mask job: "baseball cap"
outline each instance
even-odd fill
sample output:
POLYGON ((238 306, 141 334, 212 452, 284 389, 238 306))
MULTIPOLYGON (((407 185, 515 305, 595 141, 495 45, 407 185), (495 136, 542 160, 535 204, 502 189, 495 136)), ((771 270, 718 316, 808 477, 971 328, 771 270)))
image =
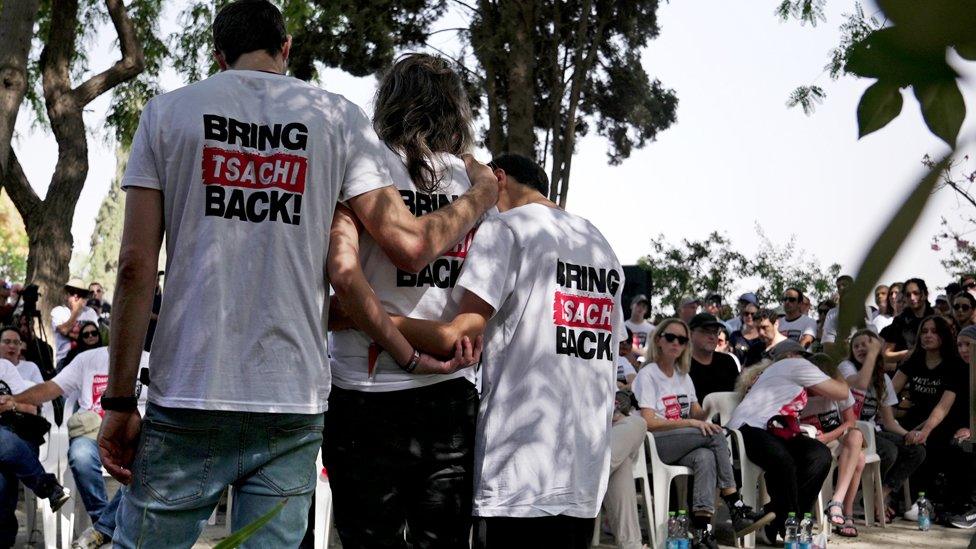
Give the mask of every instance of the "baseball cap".
POLYGON ((715 303, 721 305, 723 301, 723 297, 718 293, 714 293, 706 296, 705 302, 710 303, 715 303))
POLYGON ((943 301, 947 303, 948 303, 948 299, 946 295, 938 295, 935 300, 936 302, 943 301))
POLYGON ((742 302, 746 302, 759 307, 759 303, 756 294, 751 292, 748 292, 743 294, 739 297, 738 301, 742 302))
POLYGON ((639 294, 633 298, 631 302, 631 307, 639 303, 643 302, 650 306, 650 302, 646 295, 642 294, 639 294))
POLYGON ((788 339, 774 346, 768 353, 770 357, 774 361, 782 360, 786 355, 795 353, 805 357, 810 357, 811 355, 804 347, 794 340, 788 339))
POLYGON ((682 307, 693 304, 700 304, 700 299, 690 296, 683 296, 680 302, 680 307, 682 307))
POLYGON ((706 312, 696 314, 690 321, 689 324, 690 329, 714 327, 721 327, 725 325, 713 315, 706 312))

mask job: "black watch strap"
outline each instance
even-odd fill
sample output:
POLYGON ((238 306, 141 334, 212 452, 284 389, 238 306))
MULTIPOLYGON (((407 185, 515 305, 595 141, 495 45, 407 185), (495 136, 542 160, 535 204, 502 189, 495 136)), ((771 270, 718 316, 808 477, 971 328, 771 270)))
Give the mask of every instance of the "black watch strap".
POLYGON ((103 396, 100 400, 102 409, 106 411, 112 411, 129 412, 137 409, 138 400, 135 396, 127 397, 107 397, 103 396))

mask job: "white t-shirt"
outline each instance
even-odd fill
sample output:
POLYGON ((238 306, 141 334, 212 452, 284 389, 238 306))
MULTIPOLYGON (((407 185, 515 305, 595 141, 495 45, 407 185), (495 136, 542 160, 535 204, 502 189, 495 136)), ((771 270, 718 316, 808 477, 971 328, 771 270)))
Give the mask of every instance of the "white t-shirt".
POLYGON ((812 318, 806 315, 802 315, 791 321, 786 319, 786 317, 781 317, 778 324, 780 333, 784 336, 794 341, 799 342, 803 336, 807 336, 816 337, 817 327, 816 321, 812 318))
POLYGON ((16 367, 10 362, 5 359, 0 359, 0 395, 15 395, 21 393, 35 384, 24 379, 16 367))
MULTIPOLYGON (((866 391, 862 391, 858 389, 852 388, 851 391, 856 401, 855 405, 855 413, 861 421, 874 421, 879 409, 878 398, 872 381, 866 391)), ((898 397, 889 376, 886 373, 884 377, 885 387, 885 398, 883 404, 889 406, 897 406, 898 402, 898 397)), ((839 370, 841 374, 845 379, 858 374, 858 370, 852 362, 846 360, 839 365, 839 370)))
POLYGON ((627 329, 631 330, 634 336, 632 343, 635 347, 646 348, 648 339, 655 328, 654 325, 645 319, 639 323, 635 323, 628 319, 624 323, 627 329))
MULTIPOLYGON (((80 410, 93 411, 103 416, 100 400, 107 388, 108 381, 109 353, 109 347, 101 347, 80 353, 60 372, 51 381, 60 387, 68 401, 75 399, 80 410)), ((139 369, 149 367, 149 353, 143 351, 140 362, 139 369)), ((141 397, 144 390, 143 384, 137 381, 136 394, 141 397)), ((151 380, 155 384, 155 377, 151 380)))
POLYGON ((690 376, 676 370, 671 377, 666 376, 656 363, 649 363, 642 368, 633 384, 633 391, 640 407, 653 410, 658 417, 669 420, 689 419, 691 405, 697 402, 697 398, 694 386, 690 376))
POLYGON ((765 369, 736 408, 727 426, 735 430, 745 424, 764 430, 770 418, 779 415, 790 415, 799 418, 799 412, 805 408, 808 401, 807 388, 828 380, 828 376, 807 360, 800 358, 789 358, 777 362, 765 369))
POLYGON ((626 378, 632 375, 636 376, 638 372, 630 362, 624 357, 618 355, 617 360, 617 379, 626 382, 626 378))
POLYGON ((336 203, 390 184, 385 151, 362 110, 344 98, 294 78, 260 71, 229 70, 150 100, 143 111, 122 182, 122 188, 142 187, 162 190, 166 241, 166 289, 155 331, 152 356, 153 378, 148 395, 151 403, 169 407, 256 412, 315 413, 326 411, 331 381, 326 345, 328 279, 326 270, 329 230, 336 203))
MULTIPOLYGON (((61 334, 57 329, 57 327, 67 322, 71 315, 70 309, 65 306, 59 306, 52 309, 51 314, 51 322, 55 343, 55 362, 59 361, 70 351, 72 339, 61 334)), ((98 316, 94 309, 85 306, 76 319, 76 324, 85 321, 98 322, 98 316)))
POLYGON ((869 326, 877 333, 881 334, 880 333, 883 329, 892 324, 894 317, 891 315, 886 315, 878 314, 869 322, 869 326))
POLYGON ((34 384, 44 383, 44 380, 39 368, 34 362, 22 360, 17 364, 15 365, 22 378, 34 384))
POLYGON ((624 282, 623 271, 609 243, 595 227, 583 218, 538 204, 528 204, 486 219, 478 230, 456 288, 456 296, 470 290, 496 311, 486 326, 483 361, 483 390, 476 431, 473 512, 475 516, 536 517, 562 514, 582 518, 595 518, 606 490, 610 463, 609 444, 615 382, 615 361, 619 343, 626 338, 620 300, 624 282))
MULTIPOLYGON (((829 310, 825 319, 822 337, 822 343, 835 343, 837 338, 839 307, 835 307, 829 310)), ((875 330, 877 334, 881 331, 871 322, 867 322, 865 327, 875 330)), ((852 328, 850 336, 854 334, 854 329, 852 328)), ((782 318, 780 322, 782 323, 782 318)))
POLYGON ((742 322, 741 317, 737 316, 723 322, 728 330, 730 335, 735 332, 740 330, 742 327, 742 322))
MULTIPOLYGON (((451 296, 475 232, 475 228, 460 242, 418 273, 412 273, 398 269, 370 235, 364 233, 360 238, 360 261, 366 278, 386 310, 392 314, 427 320, 449 320, 454 318, 457 307, 451 296)), ((450 375, 426 375, 408 374, 401 369, 388 353, 381 353, 377 361, 373 379, 368 378, 368 349, 371 339, 358 329, 331 332, 334 345, 331 349, 333 383, 344 389, 374 392, 402 390, 430 385, 463 376, 473 381, 473 366, 450 375)), ((417 191, 400 157, 387 149, 391 175, 406 205, 416 216, 425 215, 450 204, 471 187, 462 160, 449 154, 439 154, 434 165, 442 179, 437 192, 429 194, 417 191)))
POLYGON ((807 404, 800 413, 800 421, 805 424, 814 426, 821 433, 829 432, 837 428, 843 423, 842 414, 843 411, 855 406, 855 398, 850 392, 847 399, 843 402, 833 401, 824 397, 815 395, 810 397, 807 404))

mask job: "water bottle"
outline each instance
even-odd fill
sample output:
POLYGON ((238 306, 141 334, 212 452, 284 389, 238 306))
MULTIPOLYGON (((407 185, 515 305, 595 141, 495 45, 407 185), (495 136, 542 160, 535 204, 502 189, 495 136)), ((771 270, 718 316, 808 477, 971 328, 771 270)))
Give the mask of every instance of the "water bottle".
POLYGON ((918 510, 918 529, 921 531, 928 531, 931 526, 931 521, 932 507, 930 502, 925 497, 925 492, 919 492, 919 497, 916 503, 918 510))
POLYGON ((691 544, 690 521, 687 515, 687 510, 679 510, 677 520, 678 524, 679 544, 679 549, 690 549, 691 544))
POLYGON ((668 536, 666 542, 666 549, 680 549, 681 540, 680 530, 680 525, 674 511, 668 513, 669 516, 668 521, 668 536))
POLYGON ((795 512, 789 512, 785 524, 785 540, 784 549, 799 549, 798 534, 799 524, 797 520, 795 512))
POLYGON ((798 539, 799 545, 799 549, 812 549, 813 545, 813 521, 811 513, 805 513, 801 522, 800 521, 798 539))

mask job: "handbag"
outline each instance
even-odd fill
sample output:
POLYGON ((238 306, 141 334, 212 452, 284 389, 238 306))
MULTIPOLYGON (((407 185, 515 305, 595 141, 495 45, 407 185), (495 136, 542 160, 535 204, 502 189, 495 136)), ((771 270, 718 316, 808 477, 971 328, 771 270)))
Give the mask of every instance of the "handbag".
POLYGON ((18 437, 38 447, 44 443, 44 436, 49 432, 51 425, 46 419, 38 415, 18 412, 7 412, 0 415, 0 425, 10 428, 18 437))
POLYGON ((795 416, 785 415, 775 415, 767 423, 766 430, 776 436, 785 440, 790 440, 802 433, 799 421, 795 416))

